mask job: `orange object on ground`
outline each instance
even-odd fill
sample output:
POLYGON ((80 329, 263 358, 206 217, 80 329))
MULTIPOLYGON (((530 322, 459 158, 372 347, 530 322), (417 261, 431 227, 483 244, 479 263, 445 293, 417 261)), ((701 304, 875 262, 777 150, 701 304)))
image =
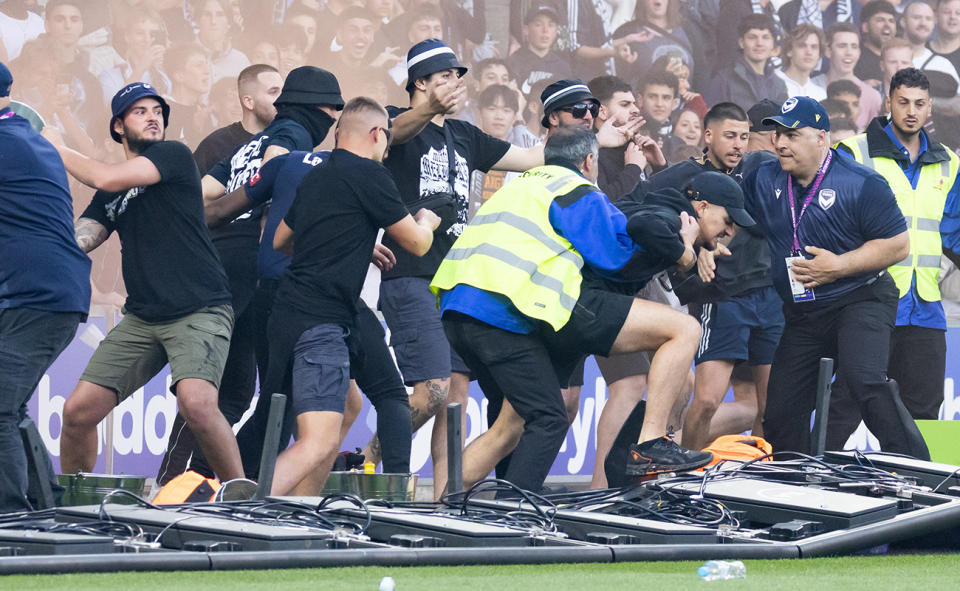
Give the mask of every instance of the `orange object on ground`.
POLYGON ((221 485, 217 480, 206 478, 197 472, 190 470, 172 479, 161 489, 151 503, 158 505, 170 505, 200 502, 208 502, 213 500, 221 485))
MULTIPOLYGON (((774 452, 771 444, 761 437, 735 434, 720 436, 702 451, 713 452, 714 459, 701 470, 708 468, 724 460, 729 460, 745 462, 761 458, 774 452)), ((773 458, 767 457, 761 461, 769 461, 773 458)))

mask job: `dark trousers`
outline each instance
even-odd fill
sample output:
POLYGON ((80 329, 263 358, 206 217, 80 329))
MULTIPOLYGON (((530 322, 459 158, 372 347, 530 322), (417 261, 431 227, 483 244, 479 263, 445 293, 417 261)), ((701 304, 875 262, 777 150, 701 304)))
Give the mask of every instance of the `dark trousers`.
POLYGON ((810 419, 815 406, 819 359, 823 357, 836 358, 838 378, 846 383, 869 429, 877 436, 883 450, 929 460, 929 454, 922 437, 899 397, 896 383, 886 377, 890 338, 896 314, 897 290, 889 276, 883 275, 880 279, 844 297, 835 304, 803 310, 802 305, 785 308, 785 328, 773 361, 763 424, 765 436, 776 451, 796 451, 806 453, 811 452, 810 419))
POLYGON ((561 393, 561 386, 550 354, 541 337, 536 334, 525 335, 509 332, 458 314, 448 312, 443 318, 444 329, 450 343, 475 375, 484 394, 491 402, 500 404, 505 397, 525 422, 523 434, 512 456, 504 478, 522 489, 539 492, 565 438, 569 426, 561 393))
MULTIPOLYGON (((228 275, 235 319, 229 350, 218 394, 218 407, 230 425, 237 423, 249 406, 256 388, 257 366, 255 343, 255 310, 252 304, 256 282, 256 250, 247 248, 221 248, 217 249, 228 275)), ((166 452, 158 472, 158 484, 162 485, 190 468, 212 479, 215 473, 209 466, 193 434, 187 425, 182 415, 178 413, 174 421, 166 452)))
MULTIPOLYGON (((887 373, 899 386, 899 394, 906 409, 914 419, 937 419, 944 399, 944 385, 946 346, 945 331, 939 329, 911 326, 895 326, 892 333, 887 373)), ((861 415, 855 400, 850 395, 849 390, 841 381, 834 385, 831 402, 828 428, 827 449, 842 449, 850 435, 860 423, 861 415)))
MULTIPOLYGON (((376 315, 361 301, 348 342, 350 353, 351 376, 376 409, 378 431, 382 449, 382 462, 384 473, 409 473, 412 432, 411 428, 409 398, 386 343, 383 329, 376 315)), ((273 387, 267 377, 271 368, 261 364, 260 370, 262 389, 254 413, 243 426, 237 436, 245 472, 249 478, 256 478, 258 473, 273 387)), ((271 312, 278 281, 262 281, 254 300, 258 318, 258 332, 257 336, 258 360, 271 359, 267 331, 267 320, 271 312)), ((289 395, 280 441, 280 450, 285 449, 289 442, 295 423, 290 396, 289 379, 272 380, 279 384, 275 391, 289 395)))
MULTIPOLYGON (((27 403, 45 372, 72 340, 83 315, 77 312, 49 312, 23 308, 0 309, 0 513, 28 510, 32 508, 27 498, 28 482, 27 459, 18 424, 27 417, 27 403)), ((54 475, 50 464, 47 460, 41 470, 47 472, 47 477, 55 485, 54 475)))

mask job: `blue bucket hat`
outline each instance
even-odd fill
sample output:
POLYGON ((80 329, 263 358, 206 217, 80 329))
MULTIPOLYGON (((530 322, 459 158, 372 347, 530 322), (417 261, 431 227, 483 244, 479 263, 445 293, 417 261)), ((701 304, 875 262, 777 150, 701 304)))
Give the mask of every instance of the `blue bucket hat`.
POLYGON ((170 107, 153 86, 144 82, 135 82, 127 85, 115 94, 111 102, 112 115, 109 126, 110 136, 118 143, 122 143, 121 138, 113 129, 114 120, 121 118, 132 105, 140 99, 150 97, 156 99, 161 105, 165 130, 168 125, 170 107))

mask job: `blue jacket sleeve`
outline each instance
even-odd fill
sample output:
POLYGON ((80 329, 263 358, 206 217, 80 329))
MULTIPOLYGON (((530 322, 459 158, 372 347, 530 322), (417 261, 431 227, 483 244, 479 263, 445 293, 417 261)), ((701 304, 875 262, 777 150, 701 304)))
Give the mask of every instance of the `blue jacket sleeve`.
POLYGON ((604 275, 608 275, 617 271, 625 266, 638 249, 626 231, 627 218, 620 210, 613 206, 604 194, 598 191, 592 191, 567 204, 554 200, 549 209, 549 219, 556 232, 569 240, 584 259, 585 263, 604 275))
POLYGON ((943 246, 955 252, 960 252, 960 174, 959 172, 947 196, 943 215, 940 226, 941 237, 943 246))

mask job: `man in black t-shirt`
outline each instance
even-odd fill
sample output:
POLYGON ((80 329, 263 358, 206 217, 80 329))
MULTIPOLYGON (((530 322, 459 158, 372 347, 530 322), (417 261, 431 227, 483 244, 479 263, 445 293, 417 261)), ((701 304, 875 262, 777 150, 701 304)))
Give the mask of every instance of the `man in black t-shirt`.
MULTIPOLYGON (((255 331, 254 290, 256 279, 256 249, 242 238, 250 231, 259 229, 259 223, 255 221, 231 224, 211 231, 213 242, 228 277, 235 320, 234 328, 219 394, 219 407, 229 423, 235 424, 247 409, 254 394, 256 379, 255 331)), ((201 174, 223 159, 231 156, 255 134, 263 131, 277 115, 274 103, 281 91, 283 80, 275 68, 264 64, 256 64, 243 69, 238 78, 238 91, 243 112, 241 120, 213 132, 200 143, 193 155, 201 174)), ((158 483, 162 485, 189 468, 208 477, 213 475, 182 415, 175 418, 167 449, 158 472, 158 483)))
MULTIPOLYGON (((404 381, 415 389, 411 399, 413 426, 415 430, 436 414, 432 447, 435 492, 438 496, 445 485, 446 465, 445 415, 437 412, 447 400, 461 403, 465 413, 469 370, 450 348, 443 331, 435 298, 429 289, 429 282, 441 261, 467 221, 469 181, 472 170, 524 170, 543 163, 543 147, 520 148, 486 134, 471 124, 450 118, 463 104, 466 94, 461 77, 466 71, 452 50, 440 40, 430 39, 413 45, 407 54, 409 109, 389 108, 395 133, 389 157, 383 162, 395 179, 404 201, 410 209, 429 208, 440 213, 444 220, 430 250, 420 259, 399 249, 388 235, 383 244, 395 251, 397 263, 393 270, 383 274, 380 292, 380 306, 391 332, 391 340, 404 381)), ((374 462, 378 461, 375 441, 364 452, 374 462)))
POLYGON ((287 494, 309 474, 320 475, 315 485, 322 487, 338 446, 349 376, 349 354, 347 341, 357 310, 357 303, 379 230, 383 227, 392 241, 417 257, 428 252, 440 220, 431 210, 421 210, 411 217, 388 171, 380 164, 391 140, 387 111, 374 100, 358 96, 346 106, 337 128, 337 145, 326 162, 307 173, 297 191, 297 196, 274 235, 273 248, 292 253, 292 260, 278 288, 268 327, 271 345, 266 392, 293 392, 293 409, 297 416, 297 441, 279 456, 271 494, 287 494))
POLYGON ((97 453, 96 425, 117 405, 151 379, 169 361, 171 368, 171 389, 177 396, 178 406, 220 480, 243 477, 238 446, 228 423, 217 407, 218 388, 228 350, 233 321, 227 279, 205 228, 199 176, 188 148, 179 142, 163 141, 170 109, 151 85, 139 82, 126 85, 113 97, 110 133, 114 140, 123 145, 127 160, 117 164, 100 163, 64 146, 55 131, 46 135, 57 147, 68 171, 78 180, 99 190, 75 225, 76 239, 87 253, 101 244, 113 230, 118 232, 122 246, 122 270, 128 292, 123 319, 100 344, 64 407, 61 440, 61 469, 67 473, 93 470, 97 453))

